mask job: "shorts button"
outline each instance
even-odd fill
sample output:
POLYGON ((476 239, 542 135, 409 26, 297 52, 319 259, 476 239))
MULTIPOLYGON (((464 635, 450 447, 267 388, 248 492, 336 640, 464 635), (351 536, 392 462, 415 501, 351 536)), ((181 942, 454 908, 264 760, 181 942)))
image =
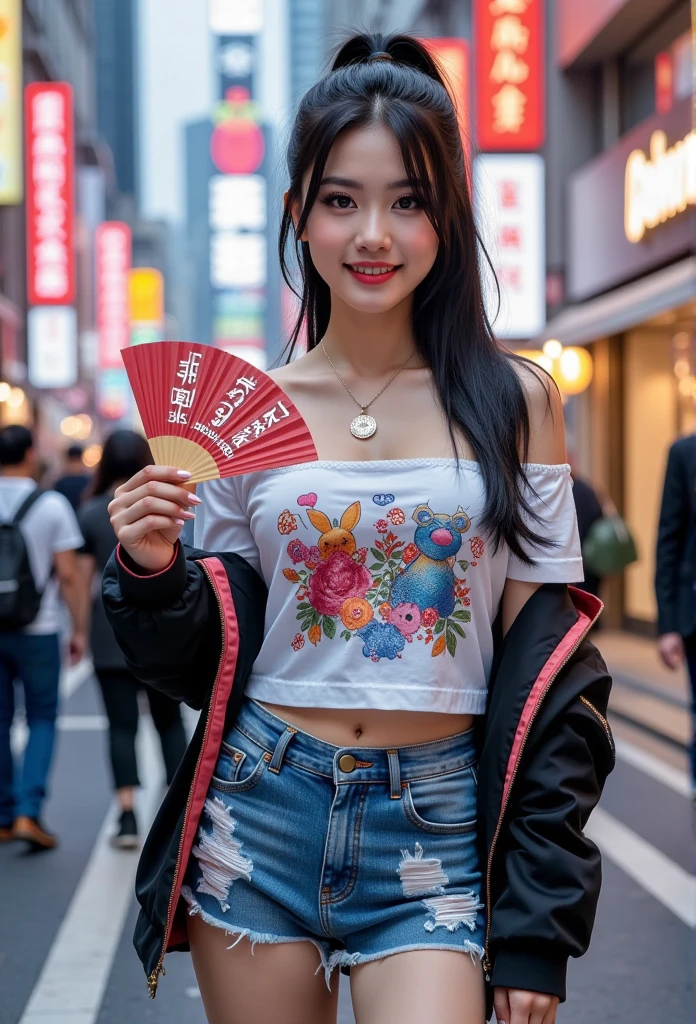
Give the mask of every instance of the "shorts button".
POLYGON ((343 754, 339 760, 339 766, 342 771, 348 773, 352 772, 356 766, 356 760, 354 756, 350 754, 343 754))

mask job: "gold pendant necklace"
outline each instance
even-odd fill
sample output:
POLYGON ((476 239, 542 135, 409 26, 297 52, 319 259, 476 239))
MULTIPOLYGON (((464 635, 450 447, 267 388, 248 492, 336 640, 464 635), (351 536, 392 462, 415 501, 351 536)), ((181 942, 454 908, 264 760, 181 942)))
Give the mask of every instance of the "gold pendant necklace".
POLYGON ((397 369, 378 393, 370 402, 363 404, 356 398, 335 366, 328 353, 322 339, 321 346, 325 355, 332 368, 350 396, 361 409, 361 413, 353 419, 350 425, 350 430, 353 436, 359 439, 364 440, 373 436, 377 429, 377 423, 373 416, 368 414, 368 409, 380 396, 405 367, 416 352, 412 352, 402 365, 397 369))

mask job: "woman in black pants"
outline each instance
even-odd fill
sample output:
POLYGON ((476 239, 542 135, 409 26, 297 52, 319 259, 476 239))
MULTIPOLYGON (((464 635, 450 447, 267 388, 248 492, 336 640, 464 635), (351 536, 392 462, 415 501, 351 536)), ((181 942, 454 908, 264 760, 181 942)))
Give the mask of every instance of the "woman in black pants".
POLYGON ((143 437, 131 430, 118 430, 107 439, 89 498, 77 513, 85 543, 79 554, 86 594, 92 593, 91 647, 95 670, 101 689, 109 724, 109 751, 115 789, 121 810, 119 829, 112 839, 113 845, 123 848, 135 848, 138 843, 137 823, 134 812, 134 788, 139 785, 135 747, 138 718, 138 689, 142 688, 147 693, 152 719, 159 734, 168 784, 172 780, 186 747, 186 738, 179 705, 158 691, 140 683, 129 670, 104 613, 100 587, 94 586, 96 573, 99 580, 116 543, 107 508, 117 486, 152 461, 149 445, 143 437))

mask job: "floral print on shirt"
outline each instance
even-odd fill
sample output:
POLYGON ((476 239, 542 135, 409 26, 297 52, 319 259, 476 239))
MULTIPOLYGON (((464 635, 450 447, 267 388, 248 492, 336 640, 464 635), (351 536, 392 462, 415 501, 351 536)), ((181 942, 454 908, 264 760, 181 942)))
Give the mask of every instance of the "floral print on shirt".
MULTIPOLYGON (((396 505, 380 513, 374 524, 375 539, 369 547, 358 547, 353 531, 363 515, 360 501, 354 502, 336 519, 313 507, 319 499, 314 493, 297 499, 317 533, 313 543, 306 544, 296 536, 288 542, 287 553, 292 565, 283 569, 283 576, 296 587, 298 631, 289 643, 295 652, 305 647, 305 637, 315 648, 323 639, 362 643, 362 654, 373 661, 401 658, 406 646, 415 642, 431 646, 432 657, 455 654, 459 640, 467 638, 463 625, 471 621, 470 600, 466 574, 484 554, 484 539, 476 535, 468 540, 471 561, 462 557, 465 535, 471 528, 471 521, 460 506, 455 513, 434 513, 426 502, 418 506, 409 517, 416 526, 414 531, 405 512, 396 505)), ((278 532, 288 534, 295 528, 296 518, 287 508, 279 517, 278 532)), ((383 494, 372 500, 384 507, 383 494)))

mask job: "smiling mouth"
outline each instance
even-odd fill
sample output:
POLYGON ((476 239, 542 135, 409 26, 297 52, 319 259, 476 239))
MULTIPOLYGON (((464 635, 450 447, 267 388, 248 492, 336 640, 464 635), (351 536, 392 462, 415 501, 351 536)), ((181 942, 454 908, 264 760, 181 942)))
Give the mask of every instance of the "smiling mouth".
POLYGON ((383 276, 391 274, 403 265, 376 266, 372 265, 352 264, 344 264, 345 267, 355 273, 367 276, 383 276))

